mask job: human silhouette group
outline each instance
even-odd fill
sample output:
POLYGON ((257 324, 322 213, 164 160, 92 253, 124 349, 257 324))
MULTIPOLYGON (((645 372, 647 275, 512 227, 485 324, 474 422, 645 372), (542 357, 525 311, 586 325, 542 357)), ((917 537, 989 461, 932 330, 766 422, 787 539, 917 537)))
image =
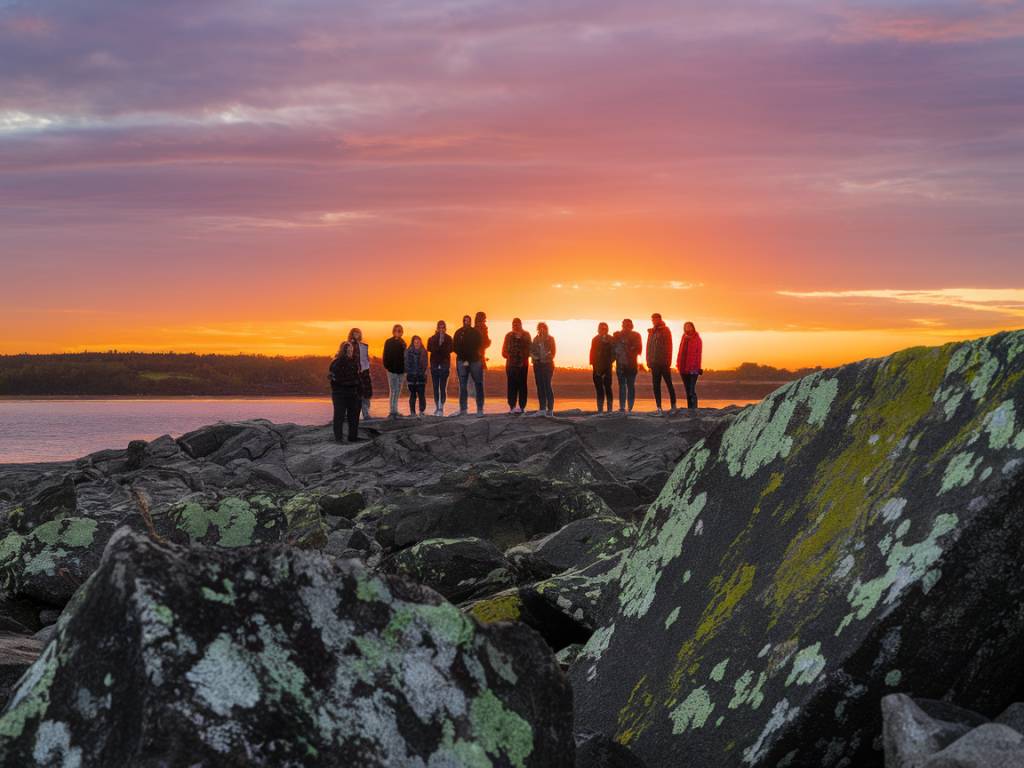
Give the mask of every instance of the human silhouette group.
MULTIPOLYGON (((464 315, 461 326, 450 336, 445 320, 438 321, 434 333, 425 341, 416 334, 406 343, 403 325, 395 324, 383 348, 382 361, 389 387, 389 419, 398 419, 403 385, 407 390, 409 416, 425 416, 428 374, 432 387, 434 416, 444 417, 453 353, 459 386, 458 416, 468 416, 470 396, 474 398, 476 416, 484 415, 487 350, 492 346, 485 312, 477 312, 475 317, 464 315)), ((598 414, 614 411, 613 374, 618 386, 618 411, 625 414, 634 410, 640 355, 646 350, 645 363, 650 374, 657 415, 663 414, 662 385, 668 394, 670 412, 677 411, 677 397, 672 378, 673 357, 684 388, 688 409, 698 408, 697 382, 702 370, 702 340, 693 322, 685 322, 678 348, 673 346, 672 332, 659 313, 654 313, 645 346, 631 319, 623 319, 621 329, 612 334, 606 322, 601 322, 591 342, 589 361, 592 371, 598 414)), ((508 413, 514 415, 527 413, 529 370, 532 365, 538 402, 537 416, 553 416, 555 397, 552 384, 557 347, 546 323, 538 323, 533 337, 515 317, 500 350, 505 361, 508 413)), ((338 442, 346 440, 357 443, 360 416, 367 419, 373 394, 369 348, 359 328, 353 328, 340 346, 329 371, 334 409, 334 437, 338 442)))

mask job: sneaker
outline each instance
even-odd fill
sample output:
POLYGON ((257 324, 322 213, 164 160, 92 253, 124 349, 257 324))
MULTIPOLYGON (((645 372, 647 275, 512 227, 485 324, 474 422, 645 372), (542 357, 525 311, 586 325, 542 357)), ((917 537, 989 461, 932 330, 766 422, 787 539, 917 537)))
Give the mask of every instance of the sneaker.
POLYGON ((483 417, 484 415, 484 411, 482 408, 477 410, 476 415, 478 417, 483 417))
POLYGON ((464 416, 468 415, 468 411, 464 409, 462 409, 456 414, 454 415, 460 416, 464 416))
POLYGON ((523 411, 521 407, 517 405, 513 410, 512 412, 515 414, 519 414, 523 413, 523 411))
POLYGON ((547 412, 547 416, 549 417, 553 417, 554 415, 553 409, 548 409, 547 412))
POLYGON ((660 416, 664 415, 664 412, 662 408, 658 407, 656 410, 656 414, 660 416))

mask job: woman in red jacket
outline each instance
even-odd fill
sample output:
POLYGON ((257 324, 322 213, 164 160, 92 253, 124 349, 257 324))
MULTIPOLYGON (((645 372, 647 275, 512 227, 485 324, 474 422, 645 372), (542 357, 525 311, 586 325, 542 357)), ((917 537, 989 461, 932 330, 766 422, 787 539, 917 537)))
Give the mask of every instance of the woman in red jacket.
POLYGON ((702 373, 702 340, 693 323, 687 321, 684 325, 684 332, 678 352, 676 364, 684 385, 688 409, 696 409, 698 405, 696 386, 698 378, 702 373))

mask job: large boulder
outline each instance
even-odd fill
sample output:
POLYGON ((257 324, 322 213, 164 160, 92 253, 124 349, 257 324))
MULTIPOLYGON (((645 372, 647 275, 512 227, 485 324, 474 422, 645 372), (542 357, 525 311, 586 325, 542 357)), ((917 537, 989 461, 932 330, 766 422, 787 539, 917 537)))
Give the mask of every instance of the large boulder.
POLYGON ((600 516, 587 518, 570 523, 554 533, 510 548, 506 554, 521 572, 532 578, 543 579, 566 570, 583 568, 606 556, 627 548, 635 534, 635 528, 620 518, 611 516, 600 516))
POLYGON ((434 589, 449 600, 460 602, 474 597, 497 592, 513 584, 515 580, 514 570, 501 551, 493 543, 477 538, 458 539, 430 539, 396 553, 382 562, 381 568, 387 572, 403 576, 434 589))
POLYGON ((1019 651, 1024 645, 1024 570, 1024 331, 938 348, 921 348, 814 374, 780 389, 690 450, 648 511, 633 549, 627 553, 614 613, 594 634, 573 669, 579 729, 612 733, 652 766, 675 765, 681 755, 697 766, 879 766, 880 697, 897 690, 955 702, 991 716, 1009 704, 1024 680, 1019 651))
POLYGON ((503 549, 540 535, 555 531, 572 521, 590 516, 611 514, 606 503, 595 493, 566 482, 551 480, 514 470, 489 470, 482 472, 470 471, 448 475, 436 484, 417 488, 366 509, 359 517, 375 519, 377 523, 376 537, 387 550, 398 550, 427 539, 469 536, 487 539, 503 549))
POLYGON ((0 718, 0 763, 7 765, 237 765, 258 766, 551 766, 573 764, 571 691, 546 647, 531 630, 516 624, 482 628, 430 591, 399 579, 373 576, 357 565, 290 548, 234 549, 164 546, 124 530, 113 537, 99 568, 61 617, 55 637, 23 678, 0 718))
POLYGON ((28 635, 0 631, 0 706, 6 703, 13 688, 24 673, 38 658, 44 645, 43 641, 28 635))

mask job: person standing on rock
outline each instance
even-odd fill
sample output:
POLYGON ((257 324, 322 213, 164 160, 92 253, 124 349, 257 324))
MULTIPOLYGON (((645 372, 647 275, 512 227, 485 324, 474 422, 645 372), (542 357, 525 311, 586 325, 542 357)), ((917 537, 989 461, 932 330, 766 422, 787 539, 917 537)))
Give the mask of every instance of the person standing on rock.
POLYGON ((425 390, 428 365, 428 354, 426 349, 423 345, 421 337, 417 335, 412 337, 412 342, 405 354, 405 368, 409 393, 409 400, 410 416, 416 416, 416 403, 419 402, 419 415, 423 416, 426 406, 425 390))
POLYGON ((437 323, 436 332, 428 341, 427 347, 429 355, 430 372, 433 388, 433 396, 436 416, 443 416, 447 393, 447 385, 450 374, 451 356, 453 345, 452 337, 446 333, 446 322, 442 320, 437 323))
POLYGON ((456 331, 453 340, 453 349, 456 355, 456 365, 460 388, 460 415, 466 415, 468 404, 468 382, 472 377, 476 390, 475 395, 478 415, 483 415, 484 399, 482 362, 480 358, 482 344, 479 331, 472 326, 472 318, 468 315, 464 315, 462 327, 456 331))
POLYGON ((640 334, 634 330, 634 325, 631 319, 622 320, 621 330, 614 335, 614 352, 616 364, 616 371, 619 389, 619 412, 625 412, 628 404, 628 411, 632 412, 635 400, 635 383, 638 372, 638 357, 642 350, 642 342, 640 334))
POLYGON ((350 330, 348 341, 354 344, 356 348, 361 382, 361 403, 362 415, 364 419, 369 419, 370 403, 373 394, 372 379, 370 368, 369 346, 363 340, 361 329, 355 328, 350 330))
POLYGON ((382 357, 383 366, 387 372, 389 387, 389 418, 394 419, 399 417, 398 405, 405 373, 405 361, 407 346, 403 338, 404 330, 401 324, 395 324, 393 328, 393 335, 385 342, 382 357))
POLYGON ((677 358, 677 368, 681 376, 686 393, 688 409, 695 409, 699 406, 696 388, 698 377, 703 374, 702 365, 702 340, 693 323, 687 321, 684 325, 684 333, 681 341, 677 358))
POLYGON ((361 379, 357 347, 354 343, 347 341, 342 343, 330 367, 329 378, 331 386, 334 411, 333 422, 333 432, 335 441, 340 443, 344 441, 343 425, 348 424, 348 442, 358 442, 358 428, 361 406, 361 379))
MULTIPOLYGON (((483 381, 487 368, 487 360, 486 351, 491 345, 491 341, 488 330, 486 313, 482 311, 478 311, 475 315, 474 322, 474 327, 480 335, 481 340, 480 345, 481 381, 483 381)), ((471 388, 475 390, 475 382, 470 382, 471 388)), ((485 397, 485 392, 482 391, 481 397, 485 397)))
POLYGON ((502 354, 506 361, 507 393, 509 413, 519 414, 523 412, 526 406, 527 398, 527 384, 530 354, 531 339, 529 333, 523 330, 521 318, 514 318, 512 322, 512 330, 506 334, 503 345, 502 354))
POLYGON ((549 335, 549 330, 545 321, 537 324, 537 333, 530 346, 530 356, 533 364, 539 403, 539 415, 553 416, 554 396, 552 386, 556 348, 555 339, 549 335))
POLYGON ((647 366, 651 373, 652 383, 656 406, 656 410, 659 415, 663 414, 661 390, 661 382, 664 381, 670 398, 671 412, 676 412, 676 395, 671 374, 673 345, 671 331, 665 323, 659 313, 654 313, 651 318, 653 327, 648 330, 646 353, 647 366))
POLYGON ((613 408, 612 379, 612 366, 614 347, 614 339, 609 333, 609 327, 607 323, 601 322, 598 327, 598 335, 592 339, 589 360, 592 367, 592 375, 597 401, 597 413, 602 413, 607 402, 607 411, 611 412, 613 408))

